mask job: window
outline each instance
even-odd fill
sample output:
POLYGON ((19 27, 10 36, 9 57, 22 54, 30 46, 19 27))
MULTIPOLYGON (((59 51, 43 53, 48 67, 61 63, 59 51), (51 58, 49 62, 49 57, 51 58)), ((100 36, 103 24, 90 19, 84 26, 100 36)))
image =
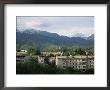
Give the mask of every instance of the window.
POLYGON ((82 62, 82 65, 86 65, 88 63, 86 62, 82 62))
POLYGON ((79 68, 80 70, 80 65, 79 68))
POLYGON ((73 67, 74 69, 74 66, 73 67))
POLYGON ((86 66, 83 66, 83 68, 86 68, 86 66))
POLYGON ((64 62, 63 64, 65 64, 64 62))
POLYGON ((86 61, 86 59, 82 59, 82 61, 86 61))
POLYGON ((84 68, 83 71, 86 71, 84 68))

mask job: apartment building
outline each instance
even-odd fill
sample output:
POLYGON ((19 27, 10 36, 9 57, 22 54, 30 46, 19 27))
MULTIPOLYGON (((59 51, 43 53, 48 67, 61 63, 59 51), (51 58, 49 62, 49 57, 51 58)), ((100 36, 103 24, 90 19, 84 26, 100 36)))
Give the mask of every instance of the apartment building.
POLYGON ((84 70, 94 68, 94 56, 57 56, 56 59, 56 66, 60 67, 61 68, 72 67, 70 68, 76 69, 80 69, 84 70))

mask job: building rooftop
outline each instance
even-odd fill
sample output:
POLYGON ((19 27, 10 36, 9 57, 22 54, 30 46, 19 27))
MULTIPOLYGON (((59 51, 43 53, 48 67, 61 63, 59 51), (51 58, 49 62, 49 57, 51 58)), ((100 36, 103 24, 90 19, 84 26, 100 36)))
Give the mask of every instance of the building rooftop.
POLYGON ((58 56, 56 57, 60 59, 69 58, 69 59, 76 58, 94 58, 94 56, 85 56, 81 55, 77 55, 75 56, 58 56))

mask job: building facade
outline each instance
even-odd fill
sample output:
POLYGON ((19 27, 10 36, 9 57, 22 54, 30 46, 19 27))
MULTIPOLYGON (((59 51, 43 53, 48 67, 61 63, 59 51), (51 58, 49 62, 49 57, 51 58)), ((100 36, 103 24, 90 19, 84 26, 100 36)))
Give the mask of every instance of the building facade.
POLYGON ((62 56, 63 53, 61 52, 41 52, 42 55, 49 56, 51 54, 55 55, 56 56, 57 55, 62 56))
POLYGON ((57 56, 56 59, 56 66, 57 66, 61 68, 72 67, 70 68, 76 69, 80 69, 84 70, 89 69, 93 69, 94 67, 94 57, 92 56, 72 56, 74 57, 70 56, 66 57, 68 56, 57 56))
POLYGON ((17 55, 16 58, 16 62, 25 62, 29 60, 30 58, 30 56, 22 55, 17 55))

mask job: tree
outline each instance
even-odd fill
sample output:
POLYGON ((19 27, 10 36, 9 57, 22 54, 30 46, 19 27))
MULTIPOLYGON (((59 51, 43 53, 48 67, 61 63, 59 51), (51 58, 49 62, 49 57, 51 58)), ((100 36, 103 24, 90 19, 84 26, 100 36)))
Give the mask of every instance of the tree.
POLYGON ((27 53, 31 56, 35 54, 35 49, 33 48, 29 48, 27 51, 27 53))
POLYGON ((52 57, 56 56, 53 54, 48 55, 51 57, 52 57))
POLYGON ((69 56, 70 55, 70 51, 68 49, 64 49, 63 52, 63 56, 69 56))
POLYGON ((18 49, 15 51, 19 52, 22 50, 18 49))
POLYGON ((40 50, 37 50, 36 48, 35 53, 37 55, 41 55, 41 54, 40 50))
POLYGON ((29 57, 31 58, 27 61, 34 63, 38 63, 38 58, 33 57, 29 57))
POLYGON ((94 69, 88 69, 84 72, 87 74, 94 74, 94 69))
POLYGON ((44 59, 45 64, 50 64, 49 59, 49 57, 47 55, 44 59))
POLYGON ((53 67, 51 68, 56 67, 56 65, 55 61, 53 61, 49 64, 53 67))
POLYGON ((94 55, 94 52, 90 51, 88 51, 88 55, 94 55))
POLYGON ((34 48, 29 48, 27 51, 30 56, 35 55, 41 55, 41 54, 40 50, 38 50, 34 48))
POLYGON ((76 56, 77 54, 82 55, 86 55, 86 53, 84 49, 80 48, 76 49, 75 52, 76 56))

